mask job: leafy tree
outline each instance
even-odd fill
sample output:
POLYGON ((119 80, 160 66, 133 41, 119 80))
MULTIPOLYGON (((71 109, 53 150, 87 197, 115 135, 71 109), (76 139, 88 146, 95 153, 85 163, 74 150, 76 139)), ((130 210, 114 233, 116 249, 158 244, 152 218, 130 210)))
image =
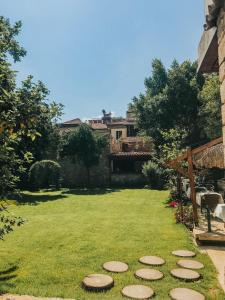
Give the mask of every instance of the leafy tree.
POLYGON ((154 96, 162 92, 165 87, 167 83, 168 78, 167 77, 167 72, 160 59, 154 59, 152 62, 152 76, 149 77, 145 79, 145 85, 148 93, 152 96, 154 96))
POLYGON ((52 138, 56 134, 55 127, 53 120, 61 115, 62 107, 54 102, 49 104, 47 102, 48 89, 40 81, 34 84, 30 75, 22 84, 19 89, 16 85, 16 73, 11 68, 9 61, 10 56, 16 62, 20 61, 23 56, 27 53, 17 42, 16 37, 19 33, 21 28, 21 22, 17 22, 12 26, 7 18, 0 17, 0 109, 0 196, 6 195, 8 191, 15 191, 22 176, 25 172, 26 168, 30 166, 32 159, 36 160, 46 153, 52 138))
POLYGON ((165 163, 174 159, 178 156, 181 155, 185 147, 185 141, 187 134, 185 130, 178 130, 174 128, 167 131, 161 131, 161 135, 162 135, 164 142, 164 144, 159 147, 160 153, 160 162, 165 163))
POLYGON ((10 213, 7 208, 8 208, 7 201, 1 201, 0 206, 0 240, 3 240, 5 235, 11 232, 15 226, 21 226, 25 221, 20 217, 15 216, 11 214, 10 213))
POLYGON ((143 164, 142 174, 143 172, 144 176, 148 178, 149 184, 151 188, 156 189, 161 189, 165 186, 166 180, 166 171, 161 167, 160 167, 158 163, 152 160, 151 160, 143 164))
POLYGON ((200 129, 197 121, 200 103, 198 96, 204 82, 203 76, 196 74, 197 64, 186 61, 180 64, 175 60, 167 71, 163 66, 160 60, 154 60, 152 64, 152 76, 145 80, 145 85, 146 89, 144 94, 140 94, 140 96, 133 98, 133 105, 135 108, 137 116, 137 121, 139 129, 144 131, 153 138, 157 148, 164 143, 164 138, 160 132, 176 128, 179 130, 185 130, 187 133, 186 144, 191 144, 199 141, 200 129))
POLYGON ((16 92, 20 100, 21 98, 21 105, 19 108, 20 115, 18 121, 22 127, 26 128, 27 132, 20 144, 20 148, 26 149, 32 153, 35 161, 41 160, 45 158, 57 159, 57 155, 60 136, 58 132, 56 123, 58 119, 62 114, 63 105, 52 102, 48 103, 48 99, 49 91, 45 85, 40 81, 34 84, 32 76, 28 76, 28 78, 22 82, 22 86, 16 92))
POLYGON ((201 128, 204 135, 209 139, 214 139, 222 135, 221 128, 222 130, 221 109, 221 105, 220 86, 219 79, 216 74, 206 76, 205 83, 199 95, 201 104, 199 114, 199 119, 201 128))
MULTIPOLYGON (((19 157, 15 151, 15 147, 20 140, 23 130, 16 121, 19 114, 17 107, 19 103, 19 100, 15 92, 16 86, 16 77, 15 72, 11 70, 10 64, 7 60, 10 54, 15 62, 19 61, 26 53, 24 49, 20 47, 15 38, 18 34, 22 24, 18 22, 13 26, 11 26, 8 20, 0 16, 0 33, 1 31, 0 40, 0 195, 5 195, 8 190, 14 190, 19 179, 18 174, 24 171, 23 164, 23 160, 19 157)), ((25 161, 30 159, 30 153, 23 153, 24 162, 25 161)))
POLYGON ((106 140, 104 136, 96 136, 91 129, 87 124, 82 124, 78 129, 73 132, 68 134, 66 138, 65 144, 63 148, 62 154, 63 158, 65 156, 70 157, 73 161, 77 161, 82 162, 86 169, 87 173, 87 185, 90 186, 90 167, 97 165, 99 161, 104 148, 106 147, 106 140))

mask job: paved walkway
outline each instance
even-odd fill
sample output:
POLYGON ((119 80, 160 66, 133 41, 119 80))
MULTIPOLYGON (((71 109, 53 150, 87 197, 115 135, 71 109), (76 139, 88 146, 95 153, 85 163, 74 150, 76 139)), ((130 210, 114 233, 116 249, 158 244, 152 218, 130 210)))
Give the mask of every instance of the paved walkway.
POLYGON ((206 253, 208 254, 216 268, 218 272, 218 279, 220 284, 224 291, 225 291, 225 247, 209 246, 199 246, 201 252, 206 253))

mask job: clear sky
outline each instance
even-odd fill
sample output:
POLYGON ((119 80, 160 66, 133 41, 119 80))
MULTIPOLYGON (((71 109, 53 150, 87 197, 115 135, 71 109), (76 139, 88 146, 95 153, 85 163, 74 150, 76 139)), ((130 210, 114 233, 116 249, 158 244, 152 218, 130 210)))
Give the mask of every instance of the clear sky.
POLYGON ((103 108, 109 111, 113 111, 117 116, 124 115, 128 104, 133 96, 137 95, 144 90, 144 78, 150 74, 152 58, 160 58, 167 67, 175 58, 180 62, 186 59, 197 59, 197 48, 203 28, 204 18, 204 0, 164 0, 160 1, 150 0, 0 0, 1 14, 12 21, 23 20, 23 29, 19 39, 28 53, 21 63, 17 63, 14 68, 19 71, 19 80, 23 79, 29 74, 34 75, 35 80, 40 79, 47 85, 51 92, 50 98, 63 103, 65 107, 65 113, 63 121, 77 117, 84 118, 99 116, 103 108))

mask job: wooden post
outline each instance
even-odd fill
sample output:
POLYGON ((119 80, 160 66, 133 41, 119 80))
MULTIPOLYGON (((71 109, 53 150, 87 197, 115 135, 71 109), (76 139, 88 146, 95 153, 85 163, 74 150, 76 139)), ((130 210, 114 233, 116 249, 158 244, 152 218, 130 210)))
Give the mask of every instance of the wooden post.
POLYGON ((180 203, 179 203, 181 210, 181 216, 182 222, 183 224, 184 218, 183 208, 182 199, 182 186, 181 175, 178 171, 177 176, 177 190, 179 198, 180 203))
POLYGON ((196 197, 195 184, 193 168, 192 151, 190 147, 188 147, 187 150, 188 168, 188 173, 190 184, 191 193, 191 197, 193 209, 193 213, 194 221, 195 225, 198 225, 198 215, 197 208, 196 197))

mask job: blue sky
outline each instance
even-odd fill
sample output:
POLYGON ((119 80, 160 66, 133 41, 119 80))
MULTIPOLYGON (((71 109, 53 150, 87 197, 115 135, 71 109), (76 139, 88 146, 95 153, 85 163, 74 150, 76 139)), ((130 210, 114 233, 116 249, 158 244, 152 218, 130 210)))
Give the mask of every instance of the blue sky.
POLYGON ((103 108, 109 111, 113 111, 117 116, 124 115, 128 104, 132 98, 144 90, 144 78, 151 73, 151 60, 156 57, 161 59, 166 66, 170 65, 174 58, 181 62, 185 59, 197 59, 197 48, 203 28, 204 18, 204 0, 166 0, 160 1, 144 0, 10 0, 0 0, 1 8, 1 14, 12 21, 23 20, 23 29, 19 39, 28 53, 22 62, 16 64, 14 68, 19 71, 19 80, 23 79, 29 74, 34 75, 35 80, 41 79, 51 91, 50 99, 62 102, 65 106, 65 113, 63 121, 77 117, 83 118, 96 117, 100 115, 103 108))

